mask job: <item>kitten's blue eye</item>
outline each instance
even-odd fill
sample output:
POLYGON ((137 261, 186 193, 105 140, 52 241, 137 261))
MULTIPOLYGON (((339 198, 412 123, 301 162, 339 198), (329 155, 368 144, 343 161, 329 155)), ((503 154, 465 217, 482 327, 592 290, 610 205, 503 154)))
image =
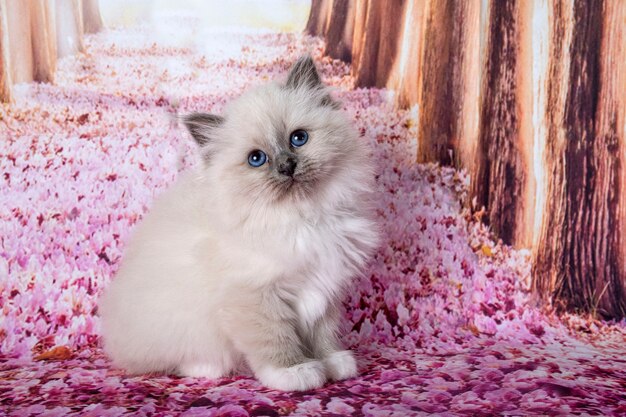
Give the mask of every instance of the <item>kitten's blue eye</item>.
POLYGON ((302 130, 297 130, 293 132, 292 132, 290 137, 290 141, 293 146, 296 147, 300 147, 304 145, 308 140, 308 134, 306 131, 302 130))
POLYGON ((267 157, 265 153, 263 151, 259 150, 253 150, 248 156, 248 161, 249 165, 256 168, 262 166, 267 161, 267 157))

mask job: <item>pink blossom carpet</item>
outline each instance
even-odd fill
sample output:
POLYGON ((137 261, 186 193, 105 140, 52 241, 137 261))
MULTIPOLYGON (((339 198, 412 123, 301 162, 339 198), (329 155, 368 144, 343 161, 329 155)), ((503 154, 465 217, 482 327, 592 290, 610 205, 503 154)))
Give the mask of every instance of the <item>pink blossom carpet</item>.
POLYGON ((181 47, 175 35, 194 22, 179 20, 171 32, 142 29, 112 30, 87 38, 87 53, 60 61, 55 85, 33 84, 18 87, 16 103, 0 106, 0 416, 115 416, 119 415, 250 416, 406 416, 435 414, 443 416, 524 415, 626 415, 626 323, 606 323, 575 316, 557 317, 536 307, 529 293, 529 254, 492 241, 489 233, 463 206, 469 180, 466 175, 448 168, 416 164, 415 115, 389 105, 389 91, 354 89, 347 65, 321 56, 322 41, 301 35, 254 32, 205 33, 201 41, 181 47), (332 86, 371 149, 379 168, 377 213, 384 230, 384 242, 362 279, 358 279, 345 300, 345 342, 360 356, 361 376, 309 392, 287 393, 268 390, 247 375, 215 380, 157 376, 129 376, 112 367, 100 349, 97 297, 113 276, 134 225, 150 207, 152 199, 173 181, 180 171, 197 163, 189 136, 171 120, 170 113, 196 110, 219 112, 226 102, 249 86, 284 74, 297 56, 312 51, 326 81, 332 86))

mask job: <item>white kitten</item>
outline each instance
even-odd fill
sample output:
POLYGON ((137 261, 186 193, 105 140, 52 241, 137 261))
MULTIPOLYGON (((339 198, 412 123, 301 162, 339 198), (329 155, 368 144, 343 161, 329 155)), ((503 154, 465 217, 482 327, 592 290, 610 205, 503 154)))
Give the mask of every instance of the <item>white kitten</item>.
POLYGON ((341 293, 351 278, 358 274, 377 242, 377 232, 367 200, 374 182, 367 150, 322 84, 310 56, 296 62, 285 83, 274 83, 252 90, 230 104, 223 117, 206 114, 189 115, 183 120, 201 149, 204 163, 199 172, 186 174, 156 201, 154 207, 137 228, 118 273, 100 301, 105 349, 115 363, 133 373, 174 372, 187 376, 216 378, 237 371, 245 361, 264 385, 280 390, 306 390, 322 386, 327 379, 339 380, 357 375, 357 367, 352 353, 341 349, 337 334, 341 293))

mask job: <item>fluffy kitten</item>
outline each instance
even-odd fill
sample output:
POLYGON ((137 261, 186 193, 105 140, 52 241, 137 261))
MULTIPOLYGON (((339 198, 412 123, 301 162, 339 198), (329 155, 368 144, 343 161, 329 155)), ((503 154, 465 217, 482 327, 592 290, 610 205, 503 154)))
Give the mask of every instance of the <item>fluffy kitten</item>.
POLYGON ((183 119, 203 155, 204 163, 199 171, 187 174, 159 198, 135 232, 120 269, 100 302, 105 350, 116 364, 133 373, 175 372, 184 376, 218 378, 248 365, 263 385, 280 390, 306 390, 322 386, 327 379, 338 380, 355 376, 358 370, 352 353, 341 348, 337 335, 341 294, 350 278, 358 274, 376 243, 377 233, 367 201, 373 182, 369 155, 351 126, 323 86, 310 56, 297 61, 284 83, 272 83, 246 93, 227 107, 224 115, 192 114, 183 119))

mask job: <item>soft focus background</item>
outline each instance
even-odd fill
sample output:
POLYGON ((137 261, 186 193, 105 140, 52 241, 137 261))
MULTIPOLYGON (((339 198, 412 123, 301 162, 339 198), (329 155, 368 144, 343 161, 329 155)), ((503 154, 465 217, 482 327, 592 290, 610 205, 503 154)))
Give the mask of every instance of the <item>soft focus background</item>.
MULTIPOLYGON (((208 28, 246 27, 288 32, 299 32, 305 29, 311 4, 311 0, 267 0, 261 1, 239 0, 224 1, 216 0, 182 0, 174 2, 170 0, 111 0, 98 2, 104 24, 108 27, 129 27, 140 23, 144 23, 156 26, 164 25, 166 29, 174 28, 167 24, 167 17, 174 15, 196 17, 201 27, 208 28)), ((184 33, 188 28, 179 25, 177 29, 184 33)))
POLYGON ((374 416, 441 415, 626 415, 626 243, 622 239, 626 214, 625 180, 626 1, 423 0, 193 1, 0 0, 0 397, 0 415, 195 415, 224 416, 333 415, 374 416), (171 115, 193 111, 220 112, 227 102, 251 86, 284 76, 293 62, 303 54, 312 54, 321 73, 369 146, 378 169, 376 210, 385 238, 364 276, 356 281, 344 302, 345 343, 360 357, 361 376, 306 393, 281 393, 265 389, 247 374, 215 381, 167 376, 130 376, 112 367, 100 349, 97 298, 114 275, 132 230, 160 192, 183 171, 199 163, 191 140, 171 115))

